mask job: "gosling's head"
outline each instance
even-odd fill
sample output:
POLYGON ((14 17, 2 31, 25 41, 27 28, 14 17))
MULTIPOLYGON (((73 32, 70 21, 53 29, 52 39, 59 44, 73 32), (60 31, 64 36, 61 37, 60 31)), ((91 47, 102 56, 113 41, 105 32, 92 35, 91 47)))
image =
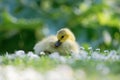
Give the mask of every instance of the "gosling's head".
POLYGON ((58 40, 55 44, 56 47, 58 47, 67 40, 70 40, 75 41, 75 38, 73 33, 67 28, 64 28, 60 29, 57 33, 57 38, 58 40))

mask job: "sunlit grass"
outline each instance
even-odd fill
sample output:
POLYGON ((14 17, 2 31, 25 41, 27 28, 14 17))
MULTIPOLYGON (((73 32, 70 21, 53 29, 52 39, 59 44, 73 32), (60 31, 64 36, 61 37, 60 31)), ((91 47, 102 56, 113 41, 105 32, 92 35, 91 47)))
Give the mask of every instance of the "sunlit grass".
POLYGON ((102 52, 100 52, 100 49, 96 49, 94 52, 91 48, 88 50, 81 49, 80 54, 75 55, 63 56, 59 55, 59 53, 53 53, 49 55, 45 55, 42 53, 43 56, 39 56, 35 54, 32 52, 25 53, 25 52, 21 50, 17 51, 13 54, 10 54, 6 53, 5 55, 1 56, 0 57, 0 79, 3 80, 5 79, 10 80, 9 78, 11 78, 16 77, 13 80, 17 79, 18 80, 27 80, 25 79, 32 80, 32 79, 39 80, 97 80, 119 80, 120 70, 119 65, 120 67, 120 56, 117 51, 113 50, 107 51, 109 50, 106 50, 102 52), (28 75, 29 73, 34 76, 28 77, 28 75), (18 75, 21 75, 21 77, 18 77, 18 75), (39 75, 39 77, 37 78, 35 77, 39 75), (5 71, 6 73, 6 74, 4 73, 5 71))

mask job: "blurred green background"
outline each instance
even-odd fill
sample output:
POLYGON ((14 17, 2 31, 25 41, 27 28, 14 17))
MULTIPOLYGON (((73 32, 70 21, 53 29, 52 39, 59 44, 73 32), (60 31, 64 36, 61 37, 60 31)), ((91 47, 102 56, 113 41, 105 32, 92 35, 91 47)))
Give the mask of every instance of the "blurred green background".
POLYGON ((11 53, 17 50, 21 49, 27 51, 33 50, 34 44, 43 38, 43 37, 48 36, 52 34, 56 34, 56 31, 60 29, 60 28, 67 27, 73 31, 77 39, 78 43, 82 46, 86 47, 86 48, 91 46, 95 49, 96 48, 100 48, 101 50, 110 49, 120 50, 120 0, 0 0, 0 54, 7 52, 11 53))

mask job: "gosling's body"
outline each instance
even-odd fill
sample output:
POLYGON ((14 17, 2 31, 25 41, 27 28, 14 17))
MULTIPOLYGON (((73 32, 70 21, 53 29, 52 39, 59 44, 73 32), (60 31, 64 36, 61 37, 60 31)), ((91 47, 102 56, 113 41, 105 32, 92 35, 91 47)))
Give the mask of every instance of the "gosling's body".
POLYGON ((56 50, 54 45, 57 40, 57 37, 55 36, 51 36, 49 37, 48 37, 37 43, 34 48, 36 54, 40 54, 38 53, 43 52, 52 53, 56 51, 56 50))
POLYGON ((39 54, 41 52, 50 53, 57 52, 64 55, 66 54, 77 53, 75 54, 79 53, 79 45, 76 43, 75 38, 73 34, 69 29, 65 28, 62 29, 57 32, 57 36, 51 36, 44 39, 36 44, 34 48, 36 54, 39 54))

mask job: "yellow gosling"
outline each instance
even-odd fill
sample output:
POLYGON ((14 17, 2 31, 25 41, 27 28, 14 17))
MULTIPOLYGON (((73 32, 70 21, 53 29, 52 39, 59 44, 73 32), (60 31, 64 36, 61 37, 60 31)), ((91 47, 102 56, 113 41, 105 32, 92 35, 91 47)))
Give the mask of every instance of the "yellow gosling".
POLYGON ((44 39, 36 44, 34 48, 36 54, 40 54, 40 52, 50 53, 57 52, 63 55, 68 54, 74 53, 78 54, 79 52, 79 46, 76 42, 74 34, 67 28, 62 28, 64 29, 61 29, 58 31, 56 36, 51 36, 44 39))

